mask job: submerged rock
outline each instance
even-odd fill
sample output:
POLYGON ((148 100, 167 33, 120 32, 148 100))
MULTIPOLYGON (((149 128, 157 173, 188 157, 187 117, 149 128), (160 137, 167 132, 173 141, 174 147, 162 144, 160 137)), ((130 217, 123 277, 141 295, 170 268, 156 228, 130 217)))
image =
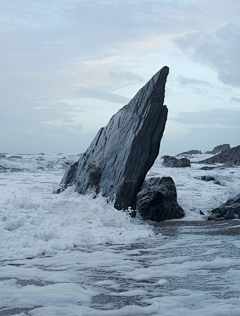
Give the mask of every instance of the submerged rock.
POLYGON ((163 161, 163 165, 166 167, 174 167, 178 168, 187 167, 191 167, 191 164, 189 159, 185 158, 178 159, 174 157, 170 156, 164 156, 162 157, 163 161))
POLYGON ((207 151, 206 154, 214 154, 214 155, 222 152, 226 150, 229 150, 230 149, 230 145, 228 144, 222 144, 224 145, 219 145, 215 147, 212 151, 207 151))
POLYGON ((202 154, 202 152, 198 150, 189 150, 191 151, 184 152, 177 155, 175 156, 178 157, 184 156, 188 157, 192 157, 192 155, 201 154, 202 154))
POLYGON ((169 219, 178 218, 182 218, 185 214, 182 208, 178 205, 177 200, 177 194, 175 184, 171 177, 164 177, 162 178, 155 177, 145 180, 140 191, 137 196, 137 209, 143 218, 149 220, 160 222, 169 219))
POLYGON ((136 196, 140 189, 145 178, 146 174, 153 164, 159 152, 160 142, 164 131, 167 118, 167 107, 163 104, 164 100, 166 79, 169 72, 169 67, 164 67, 152 77, 152 78, 135 96, 132 100, 112 117, 106 127, 100 129, 87 151, 82 155, 77 163, 73 164, 65 174, 61 182, 62 187, 66 187, 69 185, 75 185, 77 190, 81 195, 90 192, 100 193, 111 201, 115 201, 114 208, 121 209, 126 209, 130 207, 135 210, 136 204, 136 196))
POLYGON ((203 160, 197 163, 212 164, 219 163, 223 163, 227 166, 231 166, 234 165, 239 166, 240 164, 240 146, 235 147, 230 149, 228 149, 214 156, 207 159, 203 160))
POLYGON ((203 166, 205 167, 201 167, 200 170, 212 170, 216 168, 216 167, 203 166))
POLYGON ((218 181, 216 181, 214 177, 210 176, 202 176, 200 177, 194 177, 197 179, 208 182, 210 181, 214 181, 214 184, 220 185, 222 184, 218 181))
POLYGON ((240 216, 240 194, 239 194, 233 198, 229 199, 226 203, 219 207, 211 211, 211 215, 208 218, 209 220, 213 220, 221 218, 227 219, 225 220, 239 218, 240 216))
POLYGON ((201 180, 209 182, 210 181, 216 181, 214 177, 210 176, 201 176, 200 179, 201 180))

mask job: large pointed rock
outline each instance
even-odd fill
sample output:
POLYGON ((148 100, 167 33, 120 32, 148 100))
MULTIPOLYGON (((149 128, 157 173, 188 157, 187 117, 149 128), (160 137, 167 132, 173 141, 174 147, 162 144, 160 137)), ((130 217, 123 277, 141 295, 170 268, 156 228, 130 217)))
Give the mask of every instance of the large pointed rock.
POLYGON ((159 152, 160 143, 164 130, 167 117, 167 107, 163 104, 164 100, 166 79, 169 72, 169 67, 163 67, 160 71, 156 73, 148 83, 141 89, 138 92, 132 100, 112 117, 106 127, 100 129, 87 151, 82 155, 77 163, 73 164, 65 174, 62 180, 61 185, 66 188, 69 185, 75 185, 78 192, 82 194, 92 191, 100 193, 111 201, 115 201, 114 207, 118 209, 136 208, 136 196, 140 189, 145 178, 146 174, 153 164, 159 152))

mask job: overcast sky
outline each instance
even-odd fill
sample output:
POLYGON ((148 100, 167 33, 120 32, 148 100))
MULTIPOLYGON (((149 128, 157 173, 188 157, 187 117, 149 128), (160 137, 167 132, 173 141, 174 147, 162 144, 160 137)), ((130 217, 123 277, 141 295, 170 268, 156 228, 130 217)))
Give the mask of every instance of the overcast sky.
POLYGON ((75 0, 0 0, 0 105, 1 125, 0 152, 20 153, 63 152, 81 153, 86 150, 99 128, 107 124, 111 116, 127 103, 146 82, 161 68, 166 65, 171 68, 167 83, 165 103, 170 111, 161 147, 161 153, 175 154, 191 149, 210 150, 218 144, 228 143, 233 147, 240 144, 240 0, 75 0))

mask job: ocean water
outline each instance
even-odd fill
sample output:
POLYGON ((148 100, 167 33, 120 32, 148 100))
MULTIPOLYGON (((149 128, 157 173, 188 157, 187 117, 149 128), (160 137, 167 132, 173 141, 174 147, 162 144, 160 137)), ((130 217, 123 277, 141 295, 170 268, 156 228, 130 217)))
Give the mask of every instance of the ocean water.
MULTIPOLYGON (((134 219, 130 218, 127 213, 118 211, 102 197, 80 196, 71 188, 58 195, 52 192, 57 188, 66 169, 70 164, 78 160, 79 156, 72 154, 41 154, 35 155, 20 155, 0 154, 0 316, 5 315, 77 315, 204 315, 240 315, 240 267, 239 220, 216 222, 206 222, 208 212, 240 192, 240 167, 223 169, 201 170, 202 165, 193 163, 191 168, 164 168, 160 156, 147 176, 171 176, 175 182, 178 194, 178 201, 187 214, 183 219, 169 221, 162 223, 145 222, 138 216, 134 219), (201 175, 212 175, 221 185, 199 180, 201 175), (200 216, 200 210, 206 214, 200 216)), ((206 158, 202 155, 192 157, 192 162, 206 158)))

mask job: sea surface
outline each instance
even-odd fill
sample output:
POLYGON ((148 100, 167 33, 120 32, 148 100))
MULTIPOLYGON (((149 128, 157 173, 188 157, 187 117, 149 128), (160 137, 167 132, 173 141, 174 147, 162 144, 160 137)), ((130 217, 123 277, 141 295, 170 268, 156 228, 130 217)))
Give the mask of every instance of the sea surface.
POLYGON ((91 195, 79 196, 71 186, 61 194, 53 194, 68 166, 79 159, 79 154, 19 154, 13 155, 1 153, 0 159, 0 315, 42 316, 121 315, 199 316, 240 316, 240 220, 212 222, 206 220, 210 210, 226 202, 228 198, 240 193, 240 167, 224 168, 220 165, 214 170, 201 170, 202 165, 195 163, 199 160, 206 159, 206 155, 192 156, 192 168, 164 168, 159 156, 147 176, 171 176, 175 182, 178 194, 178 203, 185 209, 186 216, 182 219, 156 223, 142 220, 139 215, 134 219, 125 212, 118 211, 101 196, 94 199, 91 195), (198 180, 203 175, 213 176, 220 184, 198 180), (200 210, 205 214, 200 216, 200 210))

